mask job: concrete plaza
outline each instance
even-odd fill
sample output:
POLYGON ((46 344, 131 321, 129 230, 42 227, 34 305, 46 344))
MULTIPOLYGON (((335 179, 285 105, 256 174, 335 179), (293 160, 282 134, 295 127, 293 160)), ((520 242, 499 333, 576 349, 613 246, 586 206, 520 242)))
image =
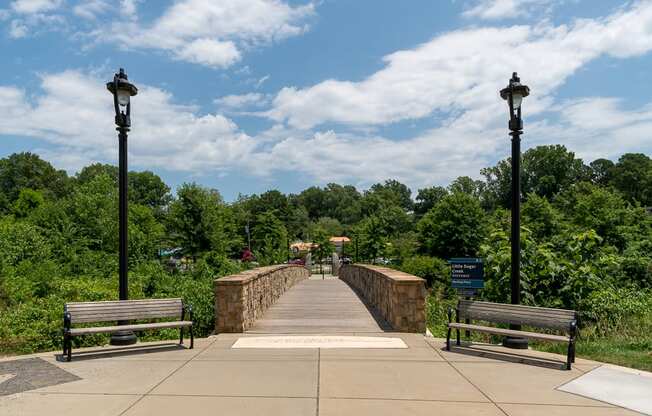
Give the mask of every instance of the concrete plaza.
MULTIPOLYGON (((99 416, 138 415, 320 415, 529 415, 593 415, 602 416, 633 415, 637 413, 603 402, 560 391, 559 387, 602 364, 578 358, 572 371, 562 371, 564 357, 541 352, 508 350, 498 346, 479 345, 459 347, 450 352, 443 350, 444 341, 417 334, 382 333, 351 333, 345 335, 400 337, 409 348, 398 349, 231 349, 232 345, 241 337, 262 336, 254 334, 224 334, 196 340, 195 349, 188 350, 170 342, 146 343, 127 348, 103 347, 76 350, 71 363, 62 362, 57 352, 2 359, 0 364, 29 360, 44 367, 39 377, 24 380, 18 392, 1 391, 9 382, 0 384, 0 415, 95 415, 99 416)), ((0 374, 0 382, 10 380, 12 374, 0 374)))

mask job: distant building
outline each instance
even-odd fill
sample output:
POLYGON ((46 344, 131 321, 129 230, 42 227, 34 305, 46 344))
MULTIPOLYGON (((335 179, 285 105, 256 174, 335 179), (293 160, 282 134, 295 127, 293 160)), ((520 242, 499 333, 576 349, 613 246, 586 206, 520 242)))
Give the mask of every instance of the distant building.
POLYGON ((295 256, 304 255, 308 253, 313 249, 317 245, 311 242, 295 242, 290 245, 291 250, 295 256))
POLYGON ((336 252, 337 254, 341 256, 343 252, 343 248, 345 244, 349 244, 351 242, 350 238, 343 236, 334 236, 329 239, 331 243, 335 246, 336 252))

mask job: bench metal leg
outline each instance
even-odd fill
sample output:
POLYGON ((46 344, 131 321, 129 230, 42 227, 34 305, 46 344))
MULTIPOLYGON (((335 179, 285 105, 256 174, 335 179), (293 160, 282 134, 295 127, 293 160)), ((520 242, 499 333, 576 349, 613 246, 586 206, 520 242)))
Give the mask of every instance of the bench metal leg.
POLYGON ((456 345, 459 346, 461 345, 460 340, 460 330, 458 329, 456 329, 456 345))
POLYGON ((574 344, 573 342, 569 342, 568 350, 567 355, 567 359, 566 368, 567 370, 571 370, 571 365, 574 361, 574 344))
POLYGON ((190 338, 191 340, 190 345, 190 349, 193 349, 194 347, 194 339, 193 326, 190 326, 190 338))
POLYGON ((451 331, 452 331, 450 327, 448 327, 447 333, 446 346, 446 350, 449 351, 450 351, 450 345, 451 331))
POLYGON ((180 340, 179 342, 182 346, 183 344, 183 327, 180 327, 180 340))
POLYGON ((72 343, 71 338, 72 337, 68 336, 67 345, 67 361, 70 362, 72 358, 71 357, 72 343))
POLYGON ((65 333, 63 336, 63 351, 62 356, 65 356, 67 353, 67 336, 65 333))

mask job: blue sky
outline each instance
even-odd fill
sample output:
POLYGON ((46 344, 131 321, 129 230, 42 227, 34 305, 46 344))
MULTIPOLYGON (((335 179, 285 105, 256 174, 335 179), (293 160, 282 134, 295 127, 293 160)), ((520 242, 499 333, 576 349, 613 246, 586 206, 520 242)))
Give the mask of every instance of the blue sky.
POLYGON ((480 169, 506 156, 510 149, 506 128, 507 110, 497 94, 515 70, 532 91, 523 108, 525 123, 524 147, 563 142, 587 162, 600 157, 615 159, 624 152, 652 153, 652 85, 649 78, 652 65, 652 1, 542 0, 416 0, 408 2, 359 0, 227 0, 123 1, 93 0, 5 0, 0 3, 0 46, 3 58, 0 74, 0 157, 18 151, 33 151, 72 174, 91 162, 117 163, 117 142, 112 121, 111 97, 103 85, 122 66, 141 91, 133 100, 133 125, 129 143, 131 169, 156 171, 172 187, 189 180, 219 189, 226 199, 275 188, 285 192, 297 192, 306 187, 330 182, 351 183, 363 189, 376 182, 393 177, 416 189, 436 184, 445 185, 460 174, 479 178, 480 169))

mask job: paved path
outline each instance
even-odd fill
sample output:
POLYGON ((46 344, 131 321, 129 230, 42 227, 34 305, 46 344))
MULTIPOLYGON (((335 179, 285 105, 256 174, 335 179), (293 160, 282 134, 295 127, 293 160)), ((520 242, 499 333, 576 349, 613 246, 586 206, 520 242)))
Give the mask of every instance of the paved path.
POLYGON ((297 284, 289 290, 269 309, 265 313, 248 332, 263 334, 316 334, 351 333, 377 333, 392 329, 382 318, 373 313, 347 284, 340 280, 331 276, 321 281, 321 275, 314 275, 311 279, 305 280, 297 284))
POLYGON ((142 344, 132 347, 105 347, 75 350, 71 363, 56 361, 56 353, 37 354, 39 358, 73 375, 77 380, 8 395, 0 397, 0 416, 82 415, 107 416, 198 416, 221 415, 254 416, 331 416, 342 415, 373 416, 432 415, 471 416, 632 416, 638 414, 609 404, 562 391, 556 388, 601 364, 579 358, 571 371, 562 370, 564 357, 540 352, 507 350, 500 346, 477 345, 471 348, 455 348, 451 353, 443 350, 444 340, 429 338, 416 334, 383 333, 366 336, 400 337, 409 348, 401 349, 231 349, 238 338, 254 336, 247 334, 225 334, 196 340, 195 350, 179 349, 175 344, 142 344))

